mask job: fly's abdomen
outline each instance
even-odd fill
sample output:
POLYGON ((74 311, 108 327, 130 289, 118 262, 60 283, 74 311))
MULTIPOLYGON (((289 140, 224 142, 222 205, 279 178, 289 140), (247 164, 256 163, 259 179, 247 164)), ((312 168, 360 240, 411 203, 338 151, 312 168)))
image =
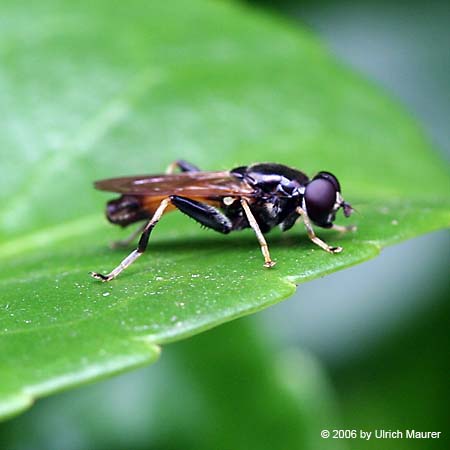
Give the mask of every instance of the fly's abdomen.
POLYGON ((107 218, 110 222, 124 227, 134 222, 148 218, 148 214, 142 207, 141 203, 138 198, 134 196, 124 195, 117 199, 112 200, 107 203, 106 214, 107 218))

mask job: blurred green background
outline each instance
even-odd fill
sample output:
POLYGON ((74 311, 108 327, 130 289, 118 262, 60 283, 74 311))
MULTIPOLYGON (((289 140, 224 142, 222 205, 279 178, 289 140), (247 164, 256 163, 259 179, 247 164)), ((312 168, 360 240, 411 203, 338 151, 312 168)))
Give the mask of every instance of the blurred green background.
MULTIPOLYGON (((450 310, 448 303, 449 236, 447 232, 439 232, 387 249, 375 260, 300 286, 298 295, 260 314, 239 320, 183 342, 166 346, 161 358, 155 365, 102 382, 40 400, 25 414, 0 425, 1 449, 278 449, 448 449, 449 352, 448 329, 450 310), (332 428, 443 431, 444 437, 438 440, 323 440, 319 431, 332 428)), ((383 2, 370 0, 356 3, 348 1, 250 2, 252 6, 306 24, 318 34, 338 57, 383 86, 407 106, 420 122, 448 160, 450 152, 447 128, 450 106, 444 94, 449 88, 447 51, 449 11, 444 2, 383 2)))

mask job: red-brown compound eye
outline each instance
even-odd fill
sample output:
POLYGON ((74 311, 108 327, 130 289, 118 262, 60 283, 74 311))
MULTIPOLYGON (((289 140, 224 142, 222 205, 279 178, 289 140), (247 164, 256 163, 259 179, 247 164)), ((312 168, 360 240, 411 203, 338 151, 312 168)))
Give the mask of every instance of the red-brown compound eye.
POLYGON ((335 185, 331 180, 323 178, 315 178, 307 185, 304 197, 307 213, 311 220, 321 226, 331 226, 329 219, 331 213, 332 215, 334 206, 336 202, 336 197, 337 191, 335 185))

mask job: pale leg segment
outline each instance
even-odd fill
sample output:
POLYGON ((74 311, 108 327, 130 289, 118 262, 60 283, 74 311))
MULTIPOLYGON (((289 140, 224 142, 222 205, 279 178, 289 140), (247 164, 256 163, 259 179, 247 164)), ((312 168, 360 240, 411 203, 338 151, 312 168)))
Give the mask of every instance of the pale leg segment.
POLYGON ((176 160, 169 165, 166 170, 166 174, 173 174, 177 172, 178 169, 182 172, 199 172, 200 170, 198 167, 186 161, 182 160, 176 160))
POLYGON ((357 230, 357 226, 354 225, 344 226, 333 224, 331 228, 332 229, 341 233, 351 232, 355 232, 357 230))
POLYGON ((316 235, 313 228, 310 220, 306 212, 301 207, 297 207, 297 212, 302 216, 303 220, 309 239, 324 250, 330 253, 338 253, 342 251, 342 247, 332 247, 330 246, 318 237, 316 235))
POLYGON ((170 202, 169 198, 162 200, 159 206, 150 220, 145 226, 139 242, 138 247, 125 258, 124 258, 120 264, 107 275, 99 274, 101 273, 91 272, 92 277, 105 282, 109 281, 115 278, 138 258, 139 258, 146 249, 149 237, 152 230, 160 219, 170 202))
POLYGON ((165 172, 167 174, 172 174, 176 173, 176 171, 178 167, 177 161, 174 161, 168 166, 165 172))
POLYGON ((138 227, 136 230, 131 233, 131 235, 126 238, 122 240, 115 241, 110 243, 110 247, 114 249, 127 247, 132 241, 144 231, 147 226, 148 222, 147 222, 138 227))
POLYGON ((264 267, 270 268, 277 264, 271 259, 267 243, 263 235, 255 218, 252 213, 248 203, 245 199, 241 199, 240 201, 246 215, 248 221, 251 227, 254 231, 259 242, 264 259, 265 260, 264 267))

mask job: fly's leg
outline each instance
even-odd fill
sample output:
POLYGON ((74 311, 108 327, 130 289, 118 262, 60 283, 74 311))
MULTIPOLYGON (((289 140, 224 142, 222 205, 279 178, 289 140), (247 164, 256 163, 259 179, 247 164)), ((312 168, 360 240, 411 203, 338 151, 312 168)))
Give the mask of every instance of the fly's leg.
POLYGON ((110 247, 114 249, 127 247, 134 239, 142 233, 147 225, 147 223, 145 223, 140 226, 134 231, 126 238, 122 240, 111 242, 110 247))
POLYGON ((232 224, 229 218, 217 209, 210 205, 203 203, 181 196, 171 196, 170 199, 173 205, 177 207, 177 209, 195 220, 206 227, 213 229, 224 234, 229 233, 232 229, 232 224))
POLYGON ((145 226, 139 241, 138 247, 125 258, 122 261, 119 265, 108 274, 104 275, 96 272, 91 272, 91 276, 104 282, 110 281, 115 278, 124 270, 134 262, 146 249, 151 232, 162 216, 171 199, 167 198, 162 200, 159 206, 150 220, 145 226))
POLYGON ((331 228, 332 229, 341 233, 351 232, 355 232, 357 229, 358 228, 354 225, 344 226, 333 224, 331 228))
POLYGON ((176 160, 170 164, 166 170, 166 174, 173 174, 178 169, 182 172, 199 172, 200 170, 198 167, 186 161, 182 160, 176 160))
POLYGON ((338 253, 342 251, 342 247, 332 247, 323 241, 318 237, 316 235, 314 231, 310 220, 306 212, 301 207, 297 207, 296 211, 300 214, 303 219, 304 223, 309 239, 324 250, 330 253, 338 253))
POLYGON ((273 267, 276 263, 271 259, 267 243, 252 212, 248 203, 245 199, 241 199, 240 201, 249 223, 251 227, 255 233, 260 245, 262 254, 263 254, 265 262, 263 267, 269 268, 273 267))

